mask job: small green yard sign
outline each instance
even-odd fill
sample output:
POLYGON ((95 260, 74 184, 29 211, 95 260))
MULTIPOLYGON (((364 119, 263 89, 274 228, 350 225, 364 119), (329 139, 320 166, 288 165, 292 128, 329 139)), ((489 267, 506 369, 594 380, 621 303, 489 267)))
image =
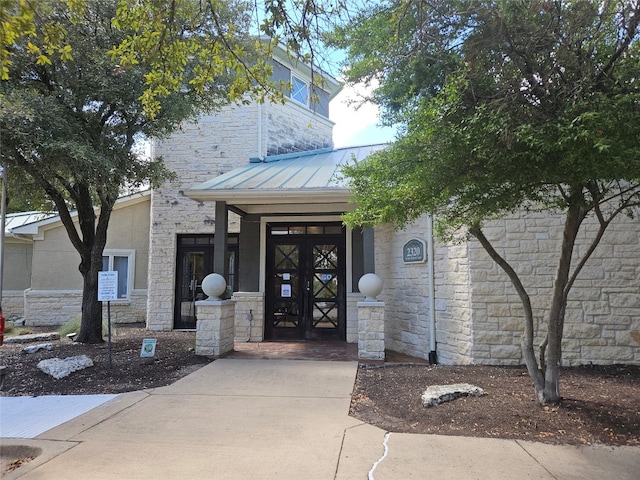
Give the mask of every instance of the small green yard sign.
POLYGON ((142 340, 142 346, 140 355, 143 359, 144 357, 150 358, 154 357, 157 339, 146 338, 142 340))

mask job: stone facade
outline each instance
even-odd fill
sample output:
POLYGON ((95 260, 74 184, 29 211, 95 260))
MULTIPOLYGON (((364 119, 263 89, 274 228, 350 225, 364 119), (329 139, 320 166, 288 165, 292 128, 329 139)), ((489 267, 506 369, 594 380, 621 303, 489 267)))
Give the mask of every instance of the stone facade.
POLYGON ((219 357, 233 351, 234 346, 235 302, 227 300, 219 301, 215 301, 205 300, 196 302, 196 307, 198 311, 198 316, 195 351, 196 355, 214 356, 219 357))
MULTIPOLYGON (((49 326, 54 327, 62 325, 81 316, 82 291, 40 291, 28 289, 24 293, 24 315, 27 326, 49 326)), ((111 301, 111 319, 114 324, 145 322, 146 314, 147 290, 132 290, 130 300, 124 301, 111 301)), ((103 301, 103 320, 107 321, 107 303, 103 301)))
POLYGON ((258 293, 236 292, 232 298, 236 303, 235 312, 236 310, 235 341, 239 343, 254 341, 262 341, 264 329, 264 296, 258 293))
MULTIPOLYGON (((199 203, 184 196, 183 192, 199 184, 248 163, 249 158, 281 153, 328 147, 332 145, 332 122, 291 100, 283 104, 249 104, 226 108, 213 115, 201 117, 196 123, 182 125, 182 131, 153 146, 153 155, 162 156, 168 167, 177 174, 177 182, 167 182, 152 194, 151 207, 150 248, 148 282, 147 327, 152 330, 173 330, 173 307, 175 300, 175 287, 177 240, 179 234, 215 233, 215 205, 211 203, 199 203)), ((243 306, 239 305, 239 319, 245 319, 251 309, 254 320, 262 315, 263 307, 242 310, 243 306)), ((239 216, 229 214, 229 233, 238 232, 240 227, 239 216)), ((254 322, 251 327, 251 340, 262 340, 263 327, 254 322)), ((247 325, 243 328, 240 320, 237 337, 247 339, 247 325)), ((260 299, 251 302, 263 304, 264 300, 260 299)))
POLYGON ((5 317, 5 318, 14 317, 24 317, 24 291, 6 290, 2 292, 2 311, 5 317))
MULTIPOLYGON (((517 365, 523 363, 520 347, 523 330, 522 309, 519 298, 506 274, 494 263, 476 240, 453 245, 436 244, 434 253, 436 334, 438 362, 445 364, 480 364, 517 365)), ((563 365, 629 363, 640 363, 640 250, 638 221, 623 217, 610 226, 601 243, 585 266, 569 295, 563 342, 563 365)), ((402 245, 412 238, 425 238, 425 218, 420 220, 403 231, 395 233, 389 225, 376 229, 376 273, 385 279, 385 287, 380 297, 387 304, 386 336, 387 348, 427 359, 429 348, 429 296, 427 270, 424 264, 402 264, 402 245)), ((512 217, 489 224, 484 231, 500 253, 510 262, 521 278, 532 300, 536 322, 544 327, 554 280, 563 222, 561 217, 538 213, 512 217)), ((595 231, 595 222, 587 222, 576 250, 574 265, 588 247, 587 242, 595 231)), ((536 346, 543 340, 537 337, 536 346)))
POLYGON ((385 306, 384 302, 374 301, 362 301, 357 303, 358 311, 358 358, 365 360, 384 361, 385 357, 385 306))
MULTIPOLYGON (((640 363, 640 317, 640 232, 638 220, 623 216, 610 225, 602 240, 578 277, 569 295, 565 320, 562 361, 564 365, 630 363, 640 363)), ((470 287, 474 317, 474 345, 472 355, 474 363, 515 364, 522 363, 519 346, 522 334, 522 311, 519 298, 508 280, 477 242, 471 242, 468 247, 471 266, 470 287)), ((512 263, 531 297, 535 321, 545 328, 563 227, 561 218, 542 214, 529 214, 518 218, 511 218, 494 222, 486 230, 487 237, 496 244, 499 252, 512 263)), ((589 220, 583 227, 573 261, 574 267, 586 250, 597 228, 595 221, 589 220)), ((542 340, 537 337, 536 345, 542 340)))

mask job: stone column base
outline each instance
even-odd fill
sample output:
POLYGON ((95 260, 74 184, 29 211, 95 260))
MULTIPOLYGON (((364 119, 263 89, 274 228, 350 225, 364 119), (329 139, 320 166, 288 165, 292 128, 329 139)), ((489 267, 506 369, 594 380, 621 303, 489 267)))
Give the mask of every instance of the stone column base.
POLYGON ((219 300, 217 301, 207 300, 196 302, 197 321, 196 332, 196 344, 195 351, 196 355, 214 356, 219 357, 233 350, 234 346, 235 326, 235 302, 231 300, 219 300))
POLYGON ((359 359, 381 361, 385 361, 385 346, 384 319, 385 303, 376 301, 372 302, 368 301, 362 301, 358 303, 358 355, 359 359))

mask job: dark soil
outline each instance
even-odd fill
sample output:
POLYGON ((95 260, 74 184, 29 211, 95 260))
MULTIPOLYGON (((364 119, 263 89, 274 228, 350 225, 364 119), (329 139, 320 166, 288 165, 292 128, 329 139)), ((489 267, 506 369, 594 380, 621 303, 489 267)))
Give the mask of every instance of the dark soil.
MULTIPOLYGON (((386 365, 360 365, 352 398, 351 415, 388 431, 517 439, 554 443, 577 444, 640 445, 640 366, 621 366, 564 368, 561 375, 562 403, 543 407, 535 399, 532 383, 524 368, 481 366, 386 365), (427 409, 421 405, 421 395, 428 386, 452 383, 470 383, 485 389, 487 396, 462 398, 427 409)), ((25 344, 6 344, 0 347, 0 365, 6 366, 7 373, 1 392, 2 396, 119 393, 168 385, 210 362, 210 358, 194 355, 195 332, 149 332, 139 325, 117 327, 112 337, 110 369, 108 343, 96 345, 74 344, 66 338, 52 342, 53 350, 41 350, 33 354, 22 353, 25 344), (58 380, 40 371, 36 366, 41 359, 87 354, 94 361, 94 366, 58 380), (142 338, 157 338, 157 344, 154 358, 140 358, 142 338)))
POLYGON ((532 382, 525 368, 484 366, 387 365, 380 367, 369 367, 360 365, 351 405, 351 415, 388 431, 396 432, 518 439, 558 444, 579 444, 640 445, 640 366, 613 366, 566 368, 561 371, 560 387, 563 398, 559 404, 543 406, 536 400, 532 382), (488 395, 480 397, 464 397, 428 408, 422 407, 421 396, 429 385, 444 385, 454 383, 470 383, 483 389, 488 395))
POLYGON ((112 331, 111 352, 111 367, 109 361, 109 346, 106 335, 104 343, 93 345, 74 343, 66 338, 51 342, 37 342, 37 344, 51 343, 53 347, 52 351, 42 350, 32 354, 21 353, 24 347, 31 344, 5 344, 0 347, 0 364, 6 366, 7 373, 1 392, 3 396, 15 396, 64 395, 120 393, 168 385, 210 362, 209 358, 195 355, 195 333, 179 331, 165 332, 155 332, 147 331, 139 325, 118 326, 112 331), (93 367, 77 371, 64 378, 56 379, 38 369, 37 365, 42 359, 57 358, 64 358, 86 354, 93 362, 93 367), (143 338, 157 338, 154 358, 144 358, 140 356, 143 338))

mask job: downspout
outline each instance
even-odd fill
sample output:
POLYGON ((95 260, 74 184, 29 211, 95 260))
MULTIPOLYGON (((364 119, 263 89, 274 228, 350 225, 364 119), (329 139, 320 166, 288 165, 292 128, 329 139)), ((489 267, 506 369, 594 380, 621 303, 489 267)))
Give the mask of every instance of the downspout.
POLYGON ((434 269, 434 253, 433 230, 433 219, 431 215, 428 215, 427 222, 427 260, 428 278, 429 300, 429 324, 430 346, 430 351, 428 356, 430 365, 437 364, 436 343, 436 327, 435 304, 435 292, 434 269))

